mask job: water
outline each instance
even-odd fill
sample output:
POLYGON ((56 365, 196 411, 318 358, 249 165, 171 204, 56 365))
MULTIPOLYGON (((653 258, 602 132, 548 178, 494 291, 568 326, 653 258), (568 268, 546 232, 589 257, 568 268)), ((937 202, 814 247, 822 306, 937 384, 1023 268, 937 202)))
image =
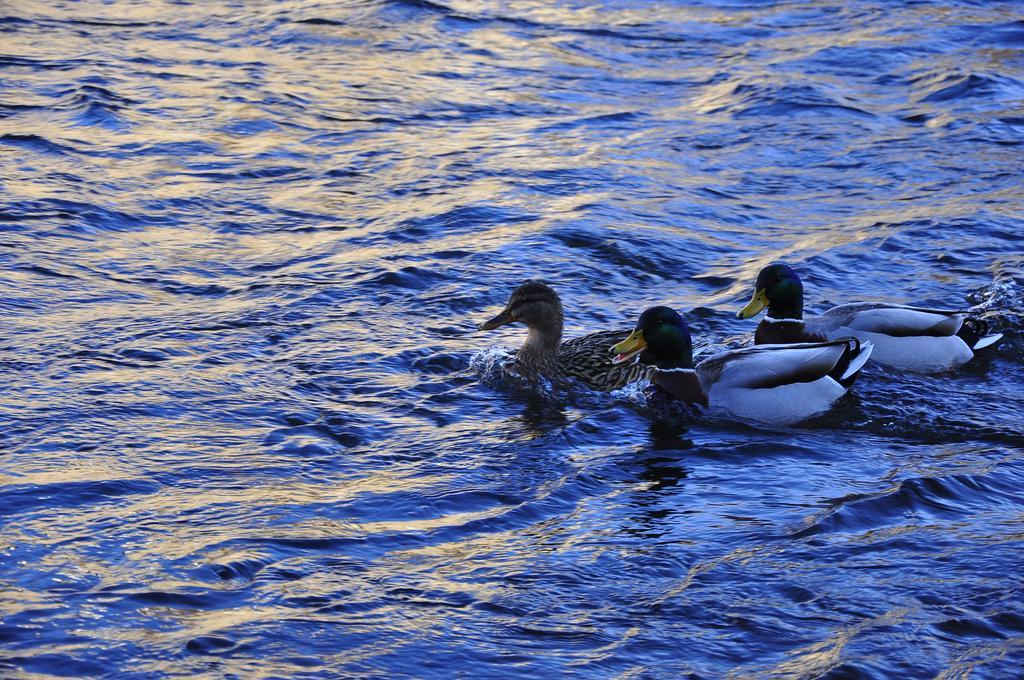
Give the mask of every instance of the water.
POLYGON ((4 676, 215 677, 830 677, 1014 678, 1024 662, 1024 443, 1020 314, 1024 273, 1021 167, 1024 136, 1024 15, 1021 4, 990 2, 633 2, 421 0, 61 3, 11 1, 0 10, 0 230, 0 381, 0 670, 4 676), (523 278, 544 276, 564 297, 570 334, 630 326, 645 306, 665 302, 687 312, 699 346, 730 347, 748 340, 755 324, 734 319, 760 266, 783 258, 802 271, 810 309, 867 298, 955 308, 972 303, 1008 333, 1000 346, 953 375, 923 378, 868 368, 852 395, 826 416, 784 431, 711 420, 688 424, 652 413, 635 395, 523 388, 486 368, 525 336, 521 327, 474 333, 523 278))

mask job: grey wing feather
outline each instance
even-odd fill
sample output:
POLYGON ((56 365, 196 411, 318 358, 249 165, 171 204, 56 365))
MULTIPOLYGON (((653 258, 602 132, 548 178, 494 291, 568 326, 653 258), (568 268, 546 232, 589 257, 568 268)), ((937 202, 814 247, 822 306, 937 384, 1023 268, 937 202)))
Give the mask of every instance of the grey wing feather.
POLYGON ((697 374, 705 388, 709 390, 712 384, 722 381, 732 386, 751 388, 768 388, 788 384, 814 381, 828 374, 849 349, 849 342, 845 339, 832 341, 775 345, 757 345, 723 352, 708 358, 697 365, 697 374))
POLYGON ((948 336, 956 334, 962 325, 965 312, 952 310, 939 310, 884 303, 850 303, 835 307, 818 316, 807 320, 806 327, 810 330, 825 333, 844 327, 859 331, 879 333, 899 337, 924 335, 935 336, 948 336))

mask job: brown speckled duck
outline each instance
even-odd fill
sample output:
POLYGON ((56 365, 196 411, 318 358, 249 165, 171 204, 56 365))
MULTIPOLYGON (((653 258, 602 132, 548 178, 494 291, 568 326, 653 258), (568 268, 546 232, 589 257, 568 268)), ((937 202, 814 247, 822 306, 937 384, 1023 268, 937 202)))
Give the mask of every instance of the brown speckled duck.
POLYGON ((539 375, 549 379, 576 378, 593 389, 605 391, 614 390, 646 377, 652 369, 638 363, 614 365, 608 353, 608 346, 626 339, 631 332, 627 330, 597 332, 562 342, 564 317, 562 305, 556 292, 549 285, 537 280, 528 280, 513 291, 505 307, 498 315, 479 325, 479 330, 489 330, 515 322, 522 322, 529 328, 526 340, 516 355, 516 371, 525 377, 535 380, 539 375))

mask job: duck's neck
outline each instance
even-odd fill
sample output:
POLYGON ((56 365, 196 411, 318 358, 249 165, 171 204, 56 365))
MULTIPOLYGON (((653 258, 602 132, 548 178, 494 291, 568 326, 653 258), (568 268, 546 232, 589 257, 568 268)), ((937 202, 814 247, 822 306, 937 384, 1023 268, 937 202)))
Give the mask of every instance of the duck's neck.
POLYGON ((803 316, 803 298, 801 292, 793 291, 781 300, 776 300, 770 301, 767 311, 767 317, 774 320, 801 320, 803 316))
POLYGON ((695 368, 692 356, 692 349, 688 351, 681 353, 672 359, 660 359, 654 364, 658 370, 670 371, 695 368))
POLYGON ((562 332, 562 320, 558 318, 552 318, 530 326, 526 340, 518 352, 519 361, 529 368, 546 372, 557 364, 562 332))
POLYGON ((675 398, 691 403, 706 404, 706 396, 694 369, 692 345, 688 330, 684 328, 684 332, 674 332, 667 339, 664 334, 657 337, 660 348, 656 351, 652 349, 658 356, 651 382, 675 398))
POLYGON ((768 313, 765 321, 772 322, 798 322, 803 320, 804 316, 804 302, 799 302, 795 305, 789 305, 785 306, 775 305, 768 307, 768 313))
POLYGON ((770 318, 764 318, 756 328, 754 341, 756 345, 769 344, 789 344, 807 341, 805 323, 801 320, 781 320, 770 318))
POLYGON ((684 325, 680 326, 663 326, 645 331, 645 337, 647 341, 647 347, 641 355, 641 362, 653 364, 655 368, 668 371, 694 368, 692 341, 688 328, 684 325))

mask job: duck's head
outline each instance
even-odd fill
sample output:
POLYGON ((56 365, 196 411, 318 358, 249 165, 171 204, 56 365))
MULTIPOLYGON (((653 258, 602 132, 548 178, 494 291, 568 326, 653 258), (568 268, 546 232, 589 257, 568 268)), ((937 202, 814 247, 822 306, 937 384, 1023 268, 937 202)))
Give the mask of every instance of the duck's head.
POLYGON ((647 309, 643 312, 629 337, 611 348, 614 354, 613 363, 622 363, 639 354, 642 363, 651 364, 660 369, 693 368, 692 343, 689 328, 682 316, 669 307, 658 306, 647 309))
POLYGON ((755 284, 754 293, 749 303, 737 313, 737 317, 744 319, 751 318, 767 307, 769 316, 776 319, 802 319, 803 307, 803 293, 802 284, 798 275, 791 267, 782 263, 775 263, 765 267, 760 271, 755 284))
POLYGON ((501 326, 517 322, 523 323, 529 328, 544 331, 556 331, 560 334, 563 321, 563 312, 560 300, 556 292, 549 285, 537 280, 528 280, 514 290, 502 312, 478 326, 479 330, 491 330, 501 326))

